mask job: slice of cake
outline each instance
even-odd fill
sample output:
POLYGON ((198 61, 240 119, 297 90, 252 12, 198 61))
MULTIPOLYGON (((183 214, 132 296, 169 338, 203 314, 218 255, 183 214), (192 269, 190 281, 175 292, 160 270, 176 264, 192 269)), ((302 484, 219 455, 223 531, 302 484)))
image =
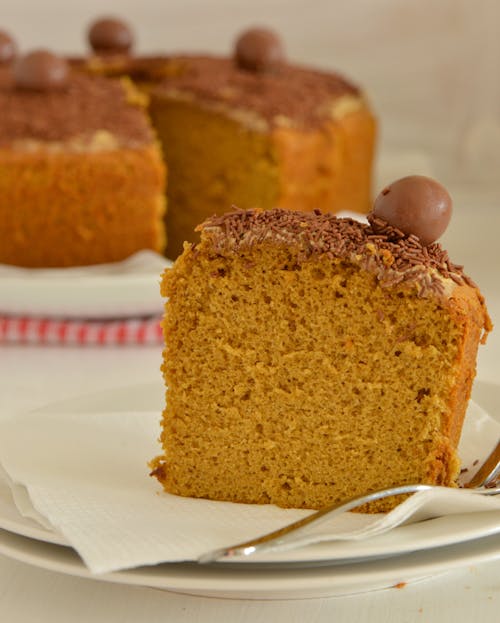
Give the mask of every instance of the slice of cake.
POLYGON ((168 64, 169 77, 151 93, 150 111, 169 169, 167 229, 169 233, 167 256, 174 258, 182 251, 183 242, 197 239, 194 230, 196 225, 221 209, 234 203, 241 208, 275 208, 310 210, 320 207, 326 211, 337 212, 345 209, 365 213, 369 210, 371 201, 370 191, 375 132, 375 120, 361 90, 337 74, 312 70, 285 62, 281 43, 275 34, 263 29, 253 29, 239 37, 233 58, 198 56, 172 57, 168 64))
POLYGON ((119 261, 141 249, 150 249, 161 252, 165 248, 164 214, 165 167, 140 94, 129 82, 71 72, 64 60, 41 50, 21 58, 10 67, 0 67, 0 223, 0 263, 31 267, 50 267, 80 265, 119 261))
MULTIPOLYGON (((201 226, 201 243, 185 246, 184 252, 163 276, 162 294, 167 297, 163 372, 168 390, 161 435, 164 453, 153 462, 153 473, 169 493, 246 503, 272 503, 285 507, 317 508, 385 487, 416 482, 454 486, 459 470, 457 448, 475 369, 477 347, 492 327, 480 291, 434 239, 442 233, 450 213, 450 200, 444 189, 428 178, 409 178, 384 189, 367 224, 325 213, 278 210, 237 211, 209 219, 201 226)), ((386 500, 370 507, 370 511, 388 510, 396 501, 386 500)))

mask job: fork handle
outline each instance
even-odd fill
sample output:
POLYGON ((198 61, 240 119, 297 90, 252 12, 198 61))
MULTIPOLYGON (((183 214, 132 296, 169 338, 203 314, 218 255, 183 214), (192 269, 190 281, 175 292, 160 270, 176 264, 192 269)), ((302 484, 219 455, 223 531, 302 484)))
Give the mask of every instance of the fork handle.
POLYGON ((326 519, 351 510, 361 505, 388 497, 414 493, 435 488, 433 485, 411 484, 376 491, 362 496, 356 496, 344 502, 328 506, 284 527, 251 540, 225 548, 221 548, 204 554, 197 561, 201 563, 208 563, 237 556, 248 556, 258 551, 263 551, 286 544, 288 540, 286 537, 289 533, 298 531, 313 522, 318 523, 326 519))

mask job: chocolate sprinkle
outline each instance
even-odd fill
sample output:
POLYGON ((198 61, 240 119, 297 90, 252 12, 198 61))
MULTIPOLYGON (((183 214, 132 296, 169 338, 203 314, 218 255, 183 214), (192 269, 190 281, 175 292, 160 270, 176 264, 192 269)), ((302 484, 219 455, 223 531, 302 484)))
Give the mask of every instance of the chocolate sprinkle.
POLYGON ((376 275, 382 287, 390 287, 398 285, 415 285, 420 297, 445 295, 444 280, 450 280, 459 285, 470 284, 461 267, 451 262, 447 253, 437 242, 425 248, 414 235, 407 235, 376 217, 369 216, 369 224, 364 224, 349 218, 337 218, 334 214, 316 212, 300 212, 280 209, 266 210, 238 210, 208 219, 198 228, 209 240, 215 252, 221 254, 234 253, 264 243, 289 246, 298 250, 298 263, 302 262, 315 255, 325 255, 332 260, 338 258, 354 262, 376 275))
POLYGON ((116 137, 119 142, 128 145, 140 145, 153 141, 153 135, 144 114, 134 106, 128 104, 125 89, 119 81, 98 77, 92 77, 76 74, 71 75, 66 89, 60 91, 40 92, 29 92, 16 89, 10 69, 0 69, 0 145, 7 145, 20 140, 30 140, 54 142, 74 139, 91 138, 94 133, 104 130, 116 137))
POLYGON ((119 19, 111 18, 102 18, 95 21, 90 27, 88 33, 89 42, 93 50, 101 54, 112 53, 126 53, 132 48, 134 39, 132 31, 129 25, 125 22, 119 19))
POLYGON ((251 28, 242 33, 236 41, 234 55, 236 63, 240 69, 257 72, 271 72, 276 70, 284 61, 285 55, 282 42, 278 34, 267 28, 251 28))

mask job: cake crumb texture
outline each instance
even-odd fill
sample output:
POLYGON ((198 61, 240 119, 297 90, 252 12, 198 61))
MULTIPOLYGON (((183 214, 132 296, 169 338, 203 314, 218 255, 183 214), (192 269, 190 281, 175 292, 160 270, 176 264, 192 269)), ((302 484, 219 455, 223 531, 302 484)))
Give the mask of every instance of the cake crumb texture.
MULTIPOLYGON (((417 263, 404 267, 392 253, 405 242, 390 242, 397 233, 377 233, 369 226, 326 215, 279 211, 243 212, 212 219, 203 226, 201 244, 185 247, 184 253, 163 277, 162 294, 168 297, 164 326, 166 343, 163 371, 168 389, 161 436, 164 454, 153 462, 153 471, 168 492, 181 495, 249 503, 272 503, 284 507, 317 508, 387 486, 418 482, 454 487, 460 466, 456 450, 472 382, 478 343, 491 327, 480 292, 455 264, 437 275, 443 286, 422 288, 425 278, 395 279, 394 273, 416 273, 417 263), (334 245, 328 232, 338 227, 345 230, 334 245), (364 246, 364 253, 353 252, 364 246)), ((388 510, 401 500, 385 500, 368 507, 369 512, 388 510)), ((420 265, 420 274, 428 275, 431 269, 420 265)))

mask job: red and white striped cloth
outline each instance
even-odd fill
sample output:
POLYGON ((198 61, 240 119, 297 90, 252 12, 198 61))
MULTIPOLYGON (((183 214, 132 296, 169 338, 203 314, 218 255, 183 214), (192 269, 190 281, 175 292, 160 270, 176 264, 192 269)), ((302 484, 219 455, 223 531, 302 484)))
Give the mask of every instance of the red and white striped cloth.
POLYGON ((161 318, 157 316, 137 319, 95 320, 61 319, 8 316, 0 316, 0 343, 28 344, 67 345, 83 346, 90 345, 153 345, 163 343, 163 336, 160 324, 161 318))

